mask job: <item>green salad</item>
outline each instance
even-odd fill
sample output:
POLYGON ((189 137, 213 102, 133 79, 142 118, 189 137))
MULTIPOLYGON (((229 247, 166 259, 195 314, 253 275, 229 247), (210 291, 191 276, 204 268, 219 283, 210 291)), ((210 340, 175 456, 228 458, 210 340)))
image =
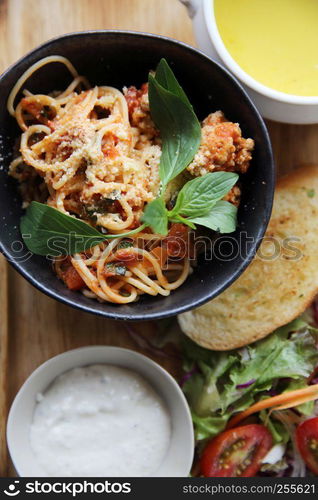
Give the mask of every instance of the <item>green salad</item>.
POLYGON ((194 472, 200 475, 235 476, 249 476, 259 474, 272 475, 305 476, 306 467, 314 473, 318 475, 318 417, 317 407, 314 401, 318 399, 318 386, 315 372, 318 366, 318 330, 313 326, 309 313, 278 329, 266 338, 241 349, 224 352, 210 351, 199 346, 184 336, 181 341, 184 375, 182 382, 182 387, 190 405, 197 443, 197 466, 194 472), (300 430, 307 426, 311 421, 309 436, 300 437, 300 430), (237 468, 237 463, 244 464, 237 468), (245 431, 238 431, 246 427, 245 431))

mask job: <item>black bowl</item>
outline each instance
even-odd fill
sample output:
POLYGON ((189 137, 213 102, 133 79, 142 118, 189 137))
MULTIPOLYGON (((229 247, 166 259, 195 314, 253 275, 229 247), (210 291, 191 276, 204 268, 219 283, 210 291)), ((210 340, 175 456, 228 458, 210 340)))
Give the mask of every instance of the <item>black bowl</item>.
MULTIPOLYGON (((3 74, 0 79, 0 191, 1 226, 0 245, 2 251, 12 265, 31 283, 44 293, 62 302, 85 311, 115 319, 130 320, 157 319, 177 314, 198 306, 218 295, 241 274, 253 257, 267 226, 271 211, 275 176, 272 152, 269 137, 262 118, 238 82, 223 68, 201 52, 180 42, 163 37, 140 33, 116 31, 98 31, 70 34, 51 40, 25 56, 3 74), (54 54, 63 55, 70 59, 80 74, 86 75, 92 84, 109 85, 120 88, 131 85, 137 86, 146 81, 149 70, 154 69, 161 58, 166 58, 189 97, 200 120, 213 111, 221 109, 230 121, 239 122, 245 137, 252 137, 256 143, 253 161, 249 171, 242 179, 243 195, 238 217, 239 223, 237 231, 230 236, 217 237, 213 259, 202 261, 185 283, 168 297, 156 296, 144 296, 136 303, 125 305, 103 303, 87 298, 80 293, 69 291, 53 272, 50 263, 45 258, 29 255, 22 241, 19 229, 19 221, 23 212, 15 181, 7 177, 7 169, 12 156, 12 150, 19 131, 14 119, 6 112, 6 104, 9 93, 18 78, 34 63, 42 58, 54 54)), ((39 71, 28 80, 27 88, 34 92, 46 93, 56 89, 64 89, 70 80, 68 73, 61 64, 52 64, 39 71)))

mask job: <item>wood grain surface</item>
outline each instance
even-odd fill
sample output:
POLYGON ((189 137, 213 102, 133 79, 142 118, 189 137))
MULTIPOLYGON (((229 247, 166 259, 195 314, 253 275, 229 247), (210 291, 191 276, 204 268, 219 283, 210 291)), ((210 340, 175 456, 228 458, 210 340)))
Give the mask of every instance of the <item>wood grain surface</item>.
MULTIPOLYGON (((124 346, 150 354, 147 350, 146 337, 155 334, 153 325, 145 323, 133 326, 142 336, 137 338, 121 323, 109 321, 80 312, 58 303, 37 291, 5 263, 4 259, 0 256, 0 441, 0 476, 13 476, 14 472, 7 455, 4 432, 8 408, 17 391, 28 375, 42 362, 55 355, 69 349, 91 344, 106 344, 124 346)), ((22 55, 47 39, 64 33, 86 29, 96 29, 119 28, 163 34, 195 45, 191 24, 184 8, 177 0, 0 0, 0 72, 22 55)), ((269 128, 280 173, 285 173, 299 164, 318 162, 318 126, 297 126, 269 123, 269 128)), ((179 373, 179 360, 171 361, 171 357, 158 355, 154 358, 173 373, 179 373)))

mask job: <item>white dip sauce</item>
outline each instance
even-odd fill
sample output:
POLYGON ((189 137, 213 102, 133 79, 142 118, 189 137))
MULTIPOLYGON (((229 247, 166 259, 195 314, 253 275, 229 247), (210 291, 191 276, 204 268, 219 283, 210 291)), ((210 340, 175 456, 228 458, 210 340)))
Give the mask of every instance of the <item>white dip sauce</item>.
POLYGON ((30 433, 31 446, 38 461, 49 476, 66 476, 70 477, 91 476, 107 477, 134 476, 150 476, 154 474, 163 461, 170 442, 170 416, 161 398, 143 378, 130 370, 109 365, 92 365, 71 370, 56 378, 43 395, 39 393, 30 433))

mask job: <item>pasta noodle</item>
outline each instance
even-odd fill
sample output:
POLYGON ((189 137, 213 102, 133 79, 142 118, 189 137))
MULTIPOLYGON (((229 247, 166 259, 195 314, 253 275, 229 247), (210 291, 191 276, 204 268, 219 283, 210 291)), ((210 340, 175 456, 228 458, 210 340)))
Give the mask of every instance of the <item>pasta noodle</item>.
MULTIPOLYGON (((22 132, 18 155, 11 163, 9 172, 13 177, 30 188, 37 178, 37 187, 40 179, 42 197, 45 189, 47 194, 45 203, 68 215, 80 218, 103 232, 108 232, 115 235, 138 227, 145 205, 156 197, 159 187, 159 165, 161 150, 158 134, 149 116, 141 117, 139 126, 131 123, 127 101, 124 94, 117 89, 109 86, 91 87, 86 78, 78 74, 72 63, 62 56, 49 56, 37 62, 22 75, 13 88, 8 100, 8 111, 16 120, 22 132), (41 68, 52 63, 64 64, 73 78, 66 90, 49 94, 34 94, 23 88, 28 78, 41 68), (23 97, 14 105, 23 89, 23 97)), ((191 271, 188 248, 183 255, 169 254, 168 238, 144 231, 128 238, 119 237, 97 245, 88 252, 56 258, 54 264, 55 273, 73 290, 81 290, 87 297, 120 304, 136 301, 143 294, 167 296, 184 282, 191 271)), ((37 198, 34 192, 25 203, 37 198)), ((146 93, 142 97, 148 99, 146 93)))

